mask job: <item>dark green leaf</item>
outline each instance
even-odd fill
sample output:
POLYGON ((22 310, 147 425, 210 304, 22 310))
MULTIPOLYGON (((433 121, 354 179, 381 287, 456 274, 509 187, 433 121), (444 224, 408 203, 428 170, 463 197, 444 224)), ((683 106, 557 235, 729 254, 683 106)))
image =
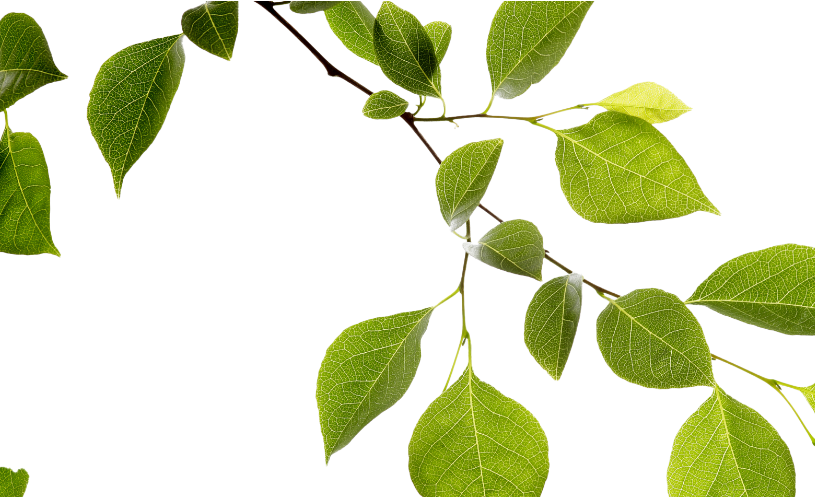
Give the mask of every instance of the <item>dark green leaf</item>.
POLYGON ((386 90, 375 93, 368 98, 363 108, 363 114, 372 119, 390 119, 398 117, 405 112, 408 106, 408 102, 392 92, 386 90))
POLYGON ((473 257, 489 265, 508 272, 530 277, 540 281, 541 277, 542 262, 545 256, 542 236, 533 223, 523 220, 510 220, 502 223, 489 231, 476 243, 464 242, 464 249, 473 257))
POLYGON ((335 1, 294 1, 289 4, 291 11, 300 14, 309 14, 327 10, 340 3, 335 1))
POLYGON ((182 31, 195 45, 212 54, 227 60, 231 59, 238 32, 238 1, 228 1, 226 2, 207 2, 195 8, 186 11, 182 17, 182 31))
POLYGON ((450 25, 444 22, 439 21, 435 21, 426 25, 425 29, 434 45, 436 57, 438 64, 440 65, 448 49, 451 40, 452 30, 450 25))
POLYGON ((22 497, 25 493, 29 479, 28 473, 24 469, 20 469, 16 472, 15 472, 8 468, 0 468, 0 497, 22 497))
POLYGON ((378 65, 376 54, 373 43, 373 35, 375 19, 368 9, 360 2, 340 2, 324 12, 329 25, 334 33, 351 52, 372 63, 378 65))

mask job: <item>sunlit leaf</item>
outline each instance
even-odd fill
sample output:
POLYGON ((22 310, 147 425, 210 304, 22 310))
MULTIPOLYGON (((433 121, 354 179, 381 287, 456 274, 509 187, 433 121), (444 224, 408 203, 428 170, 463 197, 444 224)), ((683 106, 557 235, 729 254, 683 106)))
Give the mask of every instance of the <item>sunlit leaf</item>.
POLYGON ((489 265, 508 272, 530 277, 540 281, 542 278, 541 274, 542 262, 545 256, 542 236, 533 223, 523 220, 512 220, 503 222, 489 231, 476 243, 464 242, 464 249, 473 257, 489 265))
POLYGON ((25 469, 20 469, 16 472, 15 472, 8 468, 4 468, 0 467, 0 497, 22 497, 24 496, 29 480, 29 476, 25 469))
POLYGON ((300 14, 309 14, 327 10, 342 2, 332 1, 292 1, 289 5, 291 11, 300 14))
POLYGON ((452 30, 450 25, 444 22, 439 21, 435 21, 426 25, 425 29, 433 43, 438 64, 440 65, 449 47, 451 40, 452 30))
POLYGON ((408 106, 408 102, 392 92, 386 90, 375 93, 368 98, 363 108, 363 114, 372 119, 390 119, 398 117, 405 112, 408 106))
POLYGON ((804 396, 814 411, 815 411, 815 384, 805 388, 806 391, 802 392, 804 396))
POLYGON ((224 2, 207 2, 184 13, 182 17, 182 31, 195 45, 212 54, 227 60, 231 59, 238 32, 238 1, 226 1, 224 2))
POLYGON ((350 51, 360 57, 374 64, 378 64, 373 42, 373 35, 375 19, 368 9, 360 2, 338 2, 331 8, 325 11, 327 21, 333 32, 350 51))
POLYGON ((652 124, 665 122, 674 119, 691 110, 687 105, 666 88, 652 82, 645 82, 636 84, 622 91, 613 94, 600 101, 598 104, 610 111, 616 111, 640 118, 652 124))

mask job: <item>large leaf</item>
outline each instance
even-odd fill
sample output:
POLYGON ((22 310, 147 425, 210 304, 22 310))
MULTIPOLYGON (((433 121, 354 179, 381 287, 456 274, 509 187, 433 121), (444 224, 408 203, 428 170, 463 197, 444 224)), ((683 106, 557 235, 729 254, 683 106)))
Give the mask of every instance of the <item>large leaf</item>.
POLYGON ((754 410, 729 396, 716 385, 713 393, 683 425, 675 439, 668 469, 668 488, 670 497, 791 497, 795 495, 795 470, 788 447, 770 423, 754 410))
POLYGON ((401 9, 391 2, 384 1, 375 20, 373 41, 378 62, 384 74, 394 83, 415 94, 441 98, 440 73, 433 43, 421 23, 410 13, 401 9))
POLYGON ((711 355, 701 327, 696 319, 683 302, 674 295, 659 289, 643 289, 634 291, 610 302, 597 319, 597 339, 602 354, 609 367, 620 377, 630 382, 652 388, 680 388, 700 385, 713 386, 715 382, 712 371, 711 355))
POLYGON ((495 15, 489 33, 486 52, 487 63, 492 85, 492 95, 507 99, 514 98, 524 93, 531 85, 539 82, 559 63, 577 32, 592 2, 506 2, 502 3, 495 15))
POLYGON ((289 4, 291 11, 300 14, 309 14, 327 10, 342 2, 332 1, 294 1, 289 4))
POLYGON ((815 248, 791 244, 786 244, 742 255, 727 262, 714 271, 696 290, 686 303, 704 305, 722 314, 753 325, 791 335, 815 335, 815 248))
POLYGON ((376 54, 373 43, 373 35, 375 19, 368 9, 361 2, 356 1, 352 2, 339 2, 331 8, 325 11, 327 21, 333 32, 350 51, 360 57, 374 64, 378 65, 376 54))
POLYGON ((484 195, 495 170, 503 145, 503 139, 493 139, 468 144, 456 150, 446 157, 440 166, 436 178, 436 189, 442 216, 452 231, 466 223, 479 204, 484 195))
POLYGON ((674 119, 691 110, 693 110, 666 88, 653 82, 645 82, 636 84, 622 91, 613 94, 600 101, 597 105, 603 106, 606 110, 621 112, 644 120, 652 124, 665 122, 674 119))
POLYGON ((29 255, 45 253, 60 255, 53 242, 50 230, 50 183, 48 171, 43 151, 37 139, 29 133, 13 133, 7 128, 0 139, 0 199, 0 205, 4 206, 0 212, 0 251, 8 253, 29 255))
POLYGON ((0 21, 0 70, 0 110, 6 109, 20 99, 47 84, 68 78, 55 65, 43 31, 33 18, 23 13, 8 13, 0 21))
POLYGON ((641 119, 616 112, 604 112, 596 116, 585 125, 562 131, 554 130, 558 137, 556 160, 560 175, 562 189, 572 208, 581 216, 589 221, 603 223, 629 223, 673 218, 699 211, 720 214, 704 194, 687 164, 667 139, 654 127, 641 119))
POLYGON ((105 159, 111 168, 116 194, 120 196, 124 176, 155 139, 165 119, 180 82, 185 60, 181 39, 184 35, 180 34, 133 45, 115 54, 102 65, 97 75, 90 95, 87 116, 92 133, 105 159))
POLYGON ((195 45, 212 54, 227 60, 231 59, 238 32, 238 1, 226 1, 224 2, 207 2, 184 13, 182 17, 182 31, 195 45))
POLYGON ((412 481, 422 497, 433 497, 447 495, 460 497, 507 496, 540 496, 549 471, 548 444, 544 431, 532 414, 517 402, 503 395, 493 387, 477 378, 471 368, 467 368, 459 379, 430 405, 418 422, 409 445, 409 468, 412 481))
POLYGON ((433 307, 421 310, 368 320, 350 327, 343 331, 328 349, 320 369, 317 384, 317 401, 327 463, 331 455, 344 447, 372 420, 397 402, 406 392, 416 373, 421 358, 420 341, 427 328, 433 307))
POLYGON ((528 308, 526 315, 524 336, 527 347, 534 358, 555 380, 559 380, 563 372, 573 344, 576 333, 581 310, 582 298, 582 275, 572 273, 568 275, 555 278, 543 284, 535 294, 528 308))
POLYGON ((467 242, 463 244, 465 251, 475 258, 489 265, 508 272, 530 277, 540 281, 541 277, 542 262, 545 257, 542 235, 533 223, 523 220, 513 220, 503 222, 489 231, 476 243, 467 242))
POLYGON ((440 65, 449 47, 451 41, 452 31, 451 26, 447 23, 439 21, 435 21, 426 25, 425 29, 433 43, 438 64, 440 65))
POLYGON ((8 468, 0 468, 0 497, 22 497, 25 493, 29 479, 28 473, 24 469, 20 469, 16 472, 15 472, 8 468))
POLYGON ((373 94, 368 99, 363 108, 363 114, 367 117, 373 119, 390 119, 398 117, 405 112, 408 106, 408 102, 390 91, 385 90, 373 94))

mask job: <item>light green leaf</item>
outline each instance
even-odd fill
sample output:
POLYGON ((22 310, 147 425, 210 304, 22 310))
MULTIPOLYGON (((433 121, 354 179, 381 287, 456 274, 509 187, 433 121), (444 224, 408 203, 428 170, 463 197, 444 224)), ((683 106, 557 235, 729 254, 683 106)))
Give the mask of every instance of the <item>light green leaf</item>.
POLYGON ((410 13, 401 9, 391 2, 384 1, 375 20, 373 41, 378 62, 384 73, 392 82, 415 94, 441 98, 440 73, 433 43, 421 23, 410 13))
POLYGON ((815 384, 805 388, 806 391, 802 391, 803 394, 814 411, 815 411, 815 384))
POLYGON ((714 271, 696 290, 688 300, 688 304, 704 305, 726 316, 767 329, 791 335, 815 335, 815 248, 791 244, 786 244, 742 255, 727 262, 714 271))
POLYGON ((582 217, 593 222, 614 224, 641 222, 679 217, 698 211, 720 213, 703 193, 686 162, 665 137, 651 125, 641 119, 616 112, 605 112, 597 115, 585 125, 562 131, 552 130, 558 137, 556 160, 560 175, 562 189, 572 208, 582 217))
POLYGON ((22 98, 47 84, 68 78, 55 65, 43 31, 33 18, 23 13, 8 13, 0 21, 0 70, 0 110, 6 109, 22 98))
POLYGON ((356 1, 352 2, 337 2, 335 6, 325 11, 327 21, 332 30, 340 40, 352 53, 374 64, 378 65, 376 54, 373 43, 373 35, 375 19, 368 9, 361 2, 356 1))
POLYGON ((406 392, 416 373, 421 356, 420 341, 427 328, 433 307, 421 310, 368 320, 350 327, 343 331, 328 349, 320 369, 317 384, 317 401, 327 463, 331 455, 344 447, 369 423, 380 414, 395 404, 406 392))
POLYGON ((667 478, 670 497, 793 497, 795 493, 795 471, 789 449, 776 430, 759 413, 729 396, 716 385, 714 392, 686 422, 677 434, 671 454, 667 478))
POLYGON ((289 5, 291 11, 300 14, 309 14, 327 10, 340 3, 335 1, 292 1, 289 5))
POLYGON ((184 34, 198 47, 212 54, 227 60, 231 59, 238 32, 238 1, 228 1, 226 2, 207 2, 184 13, 182 17, 182 29, 184 34))
POLYGON ((50 230, 50 181, 44 153, 37 139, 29 133, 13 133, 7 128, 0 139, 0 200, 0 205, 4 206, 0 214, 0 251, 8 253, 29 255, 47 253, 59 256, 60 254, 53 242, 50 230))
POLYGON ((572 273, 568 275, 555 278, 543 284, 535 294, 527 310, 525 324, 525 342, 530 352, 535 359, 550 375, 555 380, 559 380, 563 372, 573 344, 576 333, 581 310, 582 298, 582 275, 572 273))
POLYGON ((447 23, 439 21, 435 21, 425 25, 425 30, 433 43, 438 64, 440 65, 448 49, 451 40, 452 30, 451 26, 447 23))
POLYGON ((542 236, 533 223, 523 220, 512 220, 503 222, 489 231, 476 243, 464 242, 464 249, 473 257, 489 265, 508 272, 530 277, 540 281, 541 277, 542 262, 545 256, 542 236))
POLYGON ((409 445, 409 467, 411 478, 419 494, 424 497, 447 495, 460 497, 507 496, 540 496, 549 472, 548 445, 545 433, 533 415, 520 404, 502 394, 493 387, 477 378, 468 367, 459 379, 430 405, 418 422, 409 445))
POLYGON ((486 55, 492 86, 492 99, 496 96, 507 99, 515 98, 528 90, 531 85, 539 82, 559 63, 577 32, 592 2, 530 2, 503 2, 494 17, 488 37, 486 55))
POLYGON ((386 90, 375 93, 368 98, 363 108, 363 114, 367 117, 373 119, 390 119, 398 117, 405 112, 408 106, 408 102, 392 92, 386 90))
POLYGON ((90 96, 87 115, 91 130, 103 156, 111 168, 116 194, 120 196, 124 176, 153 142, 162 126, 180 82, 185 60, 181 39, 183 35, 179 34, 133 45, 115 54, 102 65, 96 77, 90 96))
POLYGON ((495 170, 503 145, 503 139, 493 139, 468 144, 456 150, 446 157, 439 167, 436 179, 437 194, 442 215, 451 230, 455 230, 466 223, 479 204, 484 195, 495 170))
POLYGON ((695 386, 714 386, 715 382, 712 371, 711 355, 701 327, 696 319, 684 303, 674 295, 659 289, 643 289, 634 291, 610 302, 597 319, 597 340, 605 361, 616 374, 627 381, 650 388, 679 388, 695 386))
POLYGON ((597 104, 609 110, 623 113, 640 118, 652 124, 666 122, 678 117, 692 109, 685 104, 664 86, 651 82, 636 84, 622 91, 613 94, 602 100, 597 104))
POLYGON ((0 497, 22 497, 25 493, 29 479, 28 473, 24 469, 20 469, 16 472, 15 472, 8 468, 0 468, 0 497))

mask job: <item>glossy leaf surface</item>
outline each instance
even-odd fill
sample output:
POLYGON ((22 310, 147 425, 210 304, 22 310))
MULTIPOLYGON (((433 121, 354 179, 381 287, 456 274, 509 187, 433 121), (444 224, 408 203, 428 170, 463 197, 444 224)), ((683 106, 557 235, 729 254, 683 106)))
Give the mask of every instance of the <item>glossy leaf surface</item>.
POLYGON ((556 157, 563 192, 575 212, 588 221, 613 224, 641 222, 679 217, 698 211, 720 213, 703 193, 688 165, 672 145, 656 128, 639 118, 616 112, 605 112, 597 115, 587 124, 567 130, 555 131, 558 137, 556 157))
POLYGON ((549 374, 555 380, 559 380, 565 367, 575 338, 582 305, 582 275, 572 273, 567 275, 555 278, 543 284, 533 297, 526 314, 524 336, 527 347, 534 358, 549 374))
POLYGON ((133 45, 115 54, 102 65, 97 75, 90 95, 87 116, 92 133, 112 173, 116 195, 120 196, 124 176, 153 142, 162 126, 180 82, 185 60, 181 39, 184 35, 175 35, 133 45))
POLYGON ((294 1, 289 4, 291 11, 300 14, 309 14, 327 10, 342 2, 330 1, 294 1))
POLYGON ((597 319, 597 340, 605 361, 616 374, 627 381, 650 388, 679 388, 704 385, 714 386, 710 351, 699 323, 684 303, 674 295, 659 289, 643 289, 634 291, 610 302, 597 319))
POLYGON ((415 375, 421 358, 420 341, 427 328, 433 307, 421 310, 368 320, 347 328, 329 347, 321 366, 317 382, 317 401, 327 463, 331 455, 344 447, 369 423, 380 414, 393 405, 405 394, 415 375))
POLYGON ((541 273, 542 265, 545 255, 542 236, 533 223, 523 220, 512 220, 503 222, 489 231, 476 243, 464 242, 464 249, 473 257, 489 265, 508 272, 533 278, 539 281, 542 279, 541 273))
POLYGON ((452 30, 451 26, 447 23, 439 21, 435 21, 426 25, 425 29, 434 45, 437 62, 440 64, 445 56, 451 42, 452 30))
POLYGON ((23 468, 15 472, 8 468, 4 468, 0 467, 0 497, 22 497, 25 493, 29 479, 29 475, 23 468))
POLYGON ((6 109, 22 98, 49 83, 65 79, 68 77, 60 71, 55 64, 43 31, 33 18, 23 13, 8 13, 0 21, 0 110, 6 109))
POLYGON ((767 329, 791 335, 815 335, 815 248, 800 245, 786 244, 748 253, 732 259, 715 270, 696 290, 688 300, 688 304, 704 305, 726 316, 767 329))
POLYGON ((238 32, 238 1, 226 1, 224 2, 207 2, 184 13, 182 17, 182 29, 184 34, 198 47, 212 54, 227 60, 231 59, 238 32))
POLYGON ((405 112, 408 106, 408 102, 392 92, 386 90, 375 93, 368 98, 363 108, 363 114, 367 117, 373 119, 390 119, 398 117, 405 112))
POLYGON ((683 425, 675 439, 668 469, 668 487, 670 497, 793 497, 795 493, 795 471, 789 449, 776 430, 756 411, 729 396, 717 386, 711 396, 683 425))
POLYGON ((653 82, 645 82, 636 84, 622 91, 613 94, 597 103, 608 110, 623 113, 640 118, 652 124, 660 123, 672 120, 691 110, 693 110, 666 88, 653 82))
POLYGON ((352 53, 374 64, 378 65, 376 54, 373 43, 373 35, 375 19, 369 10, 360 2, 337 2, 335 6, 325 11, 327 21, 332 30, 340 40, 352 53))

